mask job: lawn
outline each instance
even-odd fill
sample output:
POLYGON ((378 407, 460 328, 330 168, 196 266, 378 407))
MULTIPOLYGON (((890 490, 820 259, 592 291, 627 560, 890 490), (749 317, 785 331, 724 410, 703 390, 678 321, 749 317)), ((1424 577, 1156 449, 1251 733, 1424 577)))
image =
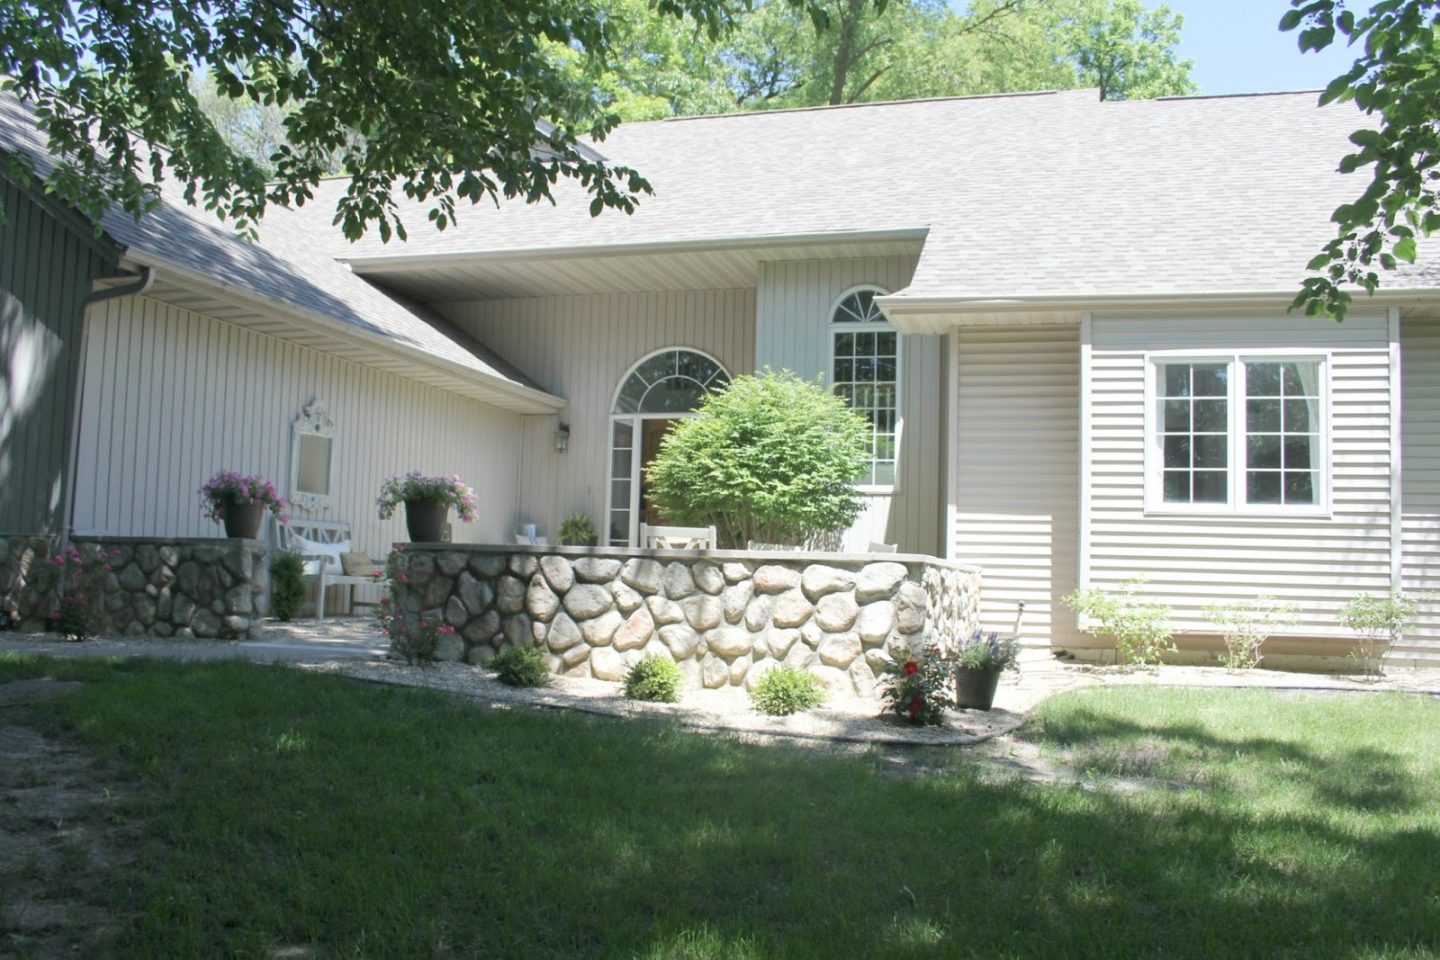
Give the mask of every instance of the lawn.
POLYGON ((895 774, 892 760, 752 745, 681 732, 665 724, 487 710, 433 693, 371 686, 275 667, 240 664, 86 663, 0 657, 0 681, 46 674, 86 681, 76 694, 25 708, 27 721, 74 737, 131 784, 123 816, 146 825, 135 865, 106 879, 107 908, 129 920, 98 956, 587 957, 1433 956, 1440 940, 1440 703, 1396 694, 1292 699, 1262 692, 1092 690, 1050 700, 1023 734, 1056 762, 1081 772, 1083 786, 1001 781, 968 753, 925 754, 926 774, 895 774))

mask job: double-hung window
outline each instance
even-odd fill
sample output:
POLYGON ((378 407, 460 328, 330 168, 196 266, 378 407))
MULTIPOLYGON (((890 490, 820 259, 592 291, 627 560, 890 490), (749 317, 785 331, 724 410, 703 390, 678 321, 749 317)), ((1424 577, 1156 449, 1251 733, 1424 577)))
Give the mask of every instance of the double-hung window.
POLYGON ((835 305, 831 314, 831 379, 835 393, 845 399, 856 413, 866 421, 870 429, 868 467, 859 482, 863 488, 885 491, 893 489, 897 483, 898 449, 901 427, 899 400, 900 373, 899 334, 886 321, 874 299, 883 293, 879 288, 866 287, 848 291, 835 305))
POLYGON ((1150 357, 1151 403, 1148 432, 1146 508, 1162 511, 1298 513, 1323 511, 1327 504, 1326 365, 1324 356, 1233 355, 1150 357))

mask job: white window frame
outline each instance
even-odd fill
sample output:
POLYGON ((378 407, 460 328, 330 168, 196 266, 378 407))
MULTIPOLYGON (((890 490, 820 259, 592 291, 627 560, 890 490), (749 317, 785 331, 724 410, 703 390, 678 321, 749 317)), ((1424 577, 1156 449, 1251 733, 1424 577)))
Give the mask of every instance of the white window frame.
POLYGON ((699 355, 713 363, 729 382, 734 379, 728 367, 708 351, 689 346, 673 345, 650 351, 628 366, 612 391, 609 414, 606 419, 605 508, 602 527, 597 533, 597 542, 602 546, 610 546, 610 524, 613 509, 627 509, 629 514, 628 546, 634 547, 638 544, 640 494, 639 476, 643 451, 643 420, 692 418, 695 411, 652 413, 615 413, 621 392, 635 371, 652 358, 664 354, 678 351, 699 355), (632 431, 629 503, 623 508, 614 503, 613 481, 614 443, 615 424, 621 421, 630 424, 632 431))
POLYGON ((1287 349, 1264 348, 1226 351, 1167 350, 1144 353, 1144 507, 1146 515, 1290 518, 1329 518, 1332 514, 1332 356, 1330 351, 1298 351, 1287 349), (1245 384, 1245 362, 1278 362, 1289 361, 1319 363, 1320 418, 1318 460, 1318 485, 1316 503, 1300 505, 1272 504, 1251 504, 1245 501, 1247 462, 1245 384), (1183 503, 1163 500, 1163 453, 1158 411, 1161 367, 1169 363, 1225 363, 1230 366, 1228 402, 1228 503, 1183 503))
POLYGON ((847 288, 832 301, 825 317, 827 332, 827 361, 825 377, 833 393, 836 355, 834 350, 836 334, 842 332, 892 332, 896 334, 895 415, 895 481, 891 484, 857 484, 856 489, 862 494, 876 496, 894 496, 901 493, 903 475, 901 454, 904 429, 904 405, 903 392, 904 376, 903 353, 904 335, 887 320, 878 322, 834 321, 835 314, 840 304, 849 297, 859 292, 870 291, 882 297, 890 294, 886 288, 872 283, 864 283, 847 288))

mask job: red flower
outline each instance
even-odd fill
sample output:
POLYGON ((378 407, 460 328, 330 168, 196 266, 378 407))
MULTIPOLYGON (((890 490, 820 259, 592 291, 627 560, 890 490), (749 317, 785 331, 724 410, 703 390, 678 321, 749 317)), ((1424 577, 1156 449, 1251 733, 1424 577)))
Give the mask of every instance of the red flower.
POLYGON ((918 671, 918 664, 914 661, 909 661, 905 663, 903 668, 906 676, 914 676, 918 671))
POLYGON ((919 717, 923 706, 921 698, 919 696, 912 698, 908 706, 908 713, 911 718, 919 717))

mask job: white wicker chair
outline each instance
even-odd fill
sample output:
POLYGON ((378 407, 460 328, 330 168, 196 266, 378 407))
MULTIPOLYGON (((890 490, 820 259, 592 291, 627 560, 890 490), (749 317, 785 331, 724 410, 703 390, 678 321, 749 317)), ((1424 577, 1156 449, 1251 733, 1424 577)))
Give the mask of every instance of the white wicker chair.
POLYGON ((640 527, 640 547, 646 549, 703 550, 715 549, 718 543, 716 527, 696 527, 652 526, 642 523, 640 527))

